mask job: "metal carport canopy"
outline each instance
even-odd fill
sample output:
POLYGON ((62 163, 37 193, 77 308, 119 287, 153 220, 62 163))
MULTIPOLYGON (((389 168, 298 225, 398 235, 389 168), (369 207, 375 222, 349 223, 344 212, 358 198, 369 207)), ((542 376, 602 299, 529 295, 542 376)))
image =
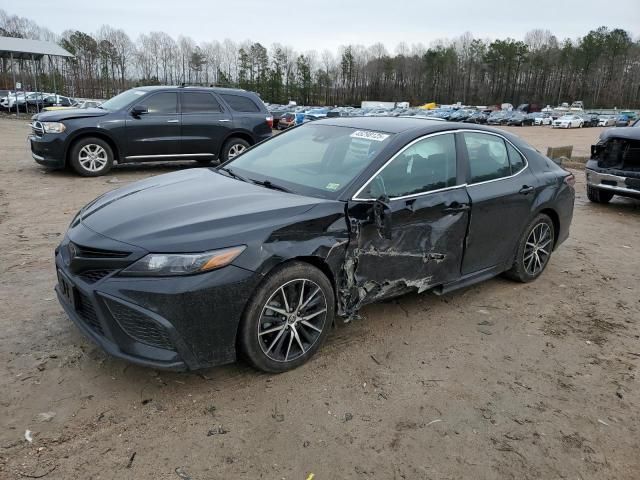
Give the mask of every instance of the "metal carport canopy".
POLYGON ((0 58, 27 59, 39 59, 46 55, 50 56, 69 57, 73 57, 73 55, 55 43, 37 40, 8 37, 0 37, 0 58))

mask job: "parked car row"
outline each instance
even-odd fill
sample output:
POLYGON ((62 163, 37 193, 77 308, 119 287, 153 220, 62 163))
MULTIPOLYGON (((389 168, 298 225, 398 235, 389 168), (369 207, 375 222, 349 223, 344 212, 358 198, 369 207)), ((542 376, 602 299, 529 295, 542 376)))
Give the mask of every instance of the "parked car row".
POLYGON ((596 113, 569 113, 561 111, 528 113, 520 108, 515 110, 499 110, 468 108, 457 108, 447 107, 428 110, 419 107, 401 108, 360 108, 348 106, 329 108, 323 107, 269 105, 268 107, 274 117, 274 123, 278 129, 283 130, 292 126, 326 117, 382 116, 439 118, 447 121, 500 126, 550 126, 554 128, 574 128, 607 126, 627 126, 630 120, 627 115, 603 115, 596 113), (280 124, 281 119, 285 120, 280 124))
POLYGON ((34 112, 68 108, 93 108, 99 106, 101 102, 96 100, 76 100, 70 97, 52 93, 38 92, 27 92, 2 90, 0 93, 0 108, 6 111, 15 112, 34 112))

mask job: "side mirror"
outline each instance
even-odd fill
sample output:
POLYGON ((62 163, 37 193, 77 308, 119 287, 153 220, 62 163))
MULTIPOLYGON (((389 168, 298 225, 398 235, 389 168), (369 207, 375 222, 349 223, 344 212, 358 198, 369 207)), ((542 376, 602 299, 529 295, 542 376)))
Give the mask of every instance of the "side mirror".
POLYGON ((386 195, 378 198, 373 205, 373 212, 376 226, 381 236, 386 239, 391 240, 392 238, 392 218, 391 207, 389 203, 389 199, 386 195))
POLYGON ((131 111, 131 115, 135 117, 148 113, 148 109, 146 106, 142 105, 137 105, 133 107, 131 111))

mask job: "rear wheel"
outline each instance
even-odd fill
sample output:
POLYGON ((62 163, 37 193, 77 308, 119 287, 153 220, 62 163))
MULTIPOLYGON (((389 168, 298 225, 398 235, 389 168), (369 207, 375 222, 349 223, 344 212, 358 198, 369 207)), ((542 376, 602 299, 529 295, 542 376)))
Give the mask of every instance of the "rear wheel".
POLYGON ((334 293, 330 282, 324 274, 317 268, 302 262, 294 262, 278 268, 266 278, 251 298, 242 319, 239 335, 239 346, 251 364, 260 370, 276 373, 287 371, 300 366, 316 353, 328 335, 334 317, 334 293))
POLYGON ((222 151, 222 160, 223 162, 233 158, 242 153, 251 146, 250 145, 249 142, 241 138, 235 137, 231 137, 224 145, 222 151))
POLYGON ((100 138, 92 137, 87 137, 79 140, 72 147, 70 153, 70 162, 72 167, 79 175, 87 177, 93 177, 106 174, 112 168, 113 162, 113 152, 109 144, 100 138))
POLYGON ((511 269, 505 275, 514 280, 526 283, 534 280, 543 272, 547 265, 554 247, 555 235, 554 225, 551 219, 546 214, 539 214, 530 223, 524 231, 519 242, 515 261, 511 269))
POLYGON ((614 193, 609 191, 597 188, 587 184, 587 196, 589 200, 595 203, 599 203, 604 204, 608 203, 614 197, 614 193))

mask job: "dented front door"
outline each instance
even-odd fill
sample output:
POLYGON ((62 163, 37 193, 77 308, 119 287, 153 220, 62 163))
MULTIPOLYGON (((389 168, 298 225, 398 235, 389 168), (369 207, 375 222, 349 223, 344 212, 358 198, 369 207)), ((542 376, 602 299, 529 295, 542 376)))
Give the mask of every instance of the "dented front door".
POLYGON ((355 195, 348 208, 351 236, 345 266, 347 283, 351 288, 351 303, 355 309, 362 304, 413 289, 421 291, 459 278, 466 232, 469 220, 470 202, 467 192, 458 180, 454 134, 437 134, 410 143, 393 158, 355 195), (383 222, 376 218, 374 198, 384 198, 387 205, 385 215, 390 215, 390 231, 385 232, 383 222))
POLYGON ((412 289, 423 291, 433 286, 452 281, 459 277, 465 236, 469 217, 468 196, 464 188, 455 188, 450 190, 425 195, 415 198, 390 201, 392 223, 390 239, 385 238, 373 218, 373 205, 369 203, 355 203, 349 206, 349 215, 352 226, 352 238, 348 255, 353 263, 354 273, 353 278, 357 285, 358 303, 368 303, 377 299, 412 289))

